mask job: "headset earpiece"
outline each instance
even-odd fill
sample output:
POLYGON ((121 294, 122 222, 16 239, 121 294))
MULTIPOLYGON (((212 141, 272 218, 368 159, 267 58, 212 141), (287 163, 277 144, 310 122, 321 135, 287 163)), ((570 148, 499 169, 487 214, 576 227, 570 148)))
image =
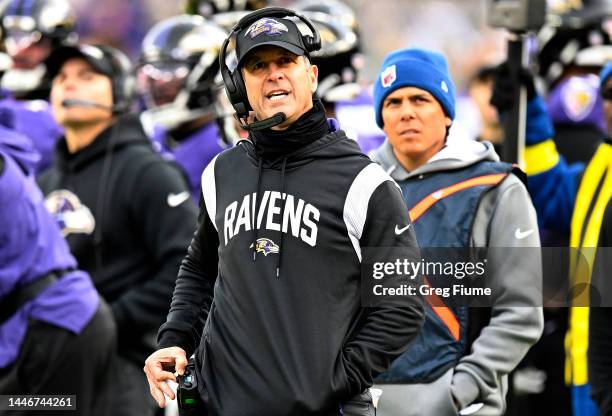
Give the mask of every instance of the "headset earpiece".
POLYGON ((111 78, 113 106, 113 112, 118 114, 127 112, 130 108, 132 100, 136 93, 136 80, 132 72, 132 67, 129 58, 117 49, 104 45, 97 45, 94 47, 98 48, 112 65, 114 74, 111 78))
POLYGON ((231 72, 226 62, 226 58, 227 48, 231 37, 234 32, 230 32, 230 33, 223 43, 219 55, 219 65, 223 81, 225 85, 228 95, 235 93, 236 89, 231 76, 231 72))
POLYGON ((302 37, 304 44, 309 52, 317 51, 317 50, 321 49, 321 43, 320 39, 321 38, 317 39, 315 37, 308 35, 306 35, 302 37))
POLYGON ((227 65, 226 61, 227 47, 230 39, 234 32, 232 32, 225 41, 222 46, 221 51, 219 56, 221 73, 227 95, 230 102, 236 111, 239 118, 246 118, 250 109, 251 109, 246 92, 243 79, 239 69, 237 68, 232 72, 227 65))
POLYGON ((240 118, 244 118, 248 117, 249 112, 252 108, 248 100, 248 95, 244 81, 241 73, 238 67, 232 74, 232 79, 236 90, 235 94, 234 94, 236 98, 234 102, 232 102, 236 111, 240 118))

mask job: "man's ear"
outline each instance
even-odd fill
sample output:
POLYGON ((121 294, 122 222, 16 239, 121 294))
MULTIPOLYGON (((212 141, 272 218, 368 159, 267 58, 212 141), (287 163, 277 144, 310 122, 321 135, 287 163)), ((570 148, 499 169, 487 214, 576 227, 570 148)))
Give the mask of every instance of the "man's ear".
POLYGON ((311 80, 311 92, 313 93, 317 90, 318 84, 318 68, 315 64, 311 64, 309 72, 309 76, 311 80))
POLYGON ((451 126, 452 125, 452 121, 449 117, 445 117, 445 125, 447 128, 451 126))

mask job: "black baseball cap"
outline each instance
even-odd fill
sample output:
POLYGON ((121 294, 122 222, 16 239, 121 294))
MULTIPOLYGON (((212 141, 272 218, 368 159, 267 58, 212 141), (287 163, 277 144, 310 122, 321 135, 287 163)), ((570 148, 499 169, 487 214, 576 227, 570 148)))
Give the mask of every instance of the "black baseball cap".
POLYGON ((93 67, 94 71, 106 76, 113 78, 117 71, 112 61, 112 57, 107 54, 102 47, 95 45, 82 44, 74 46, 64 46, 57 49, 49 56, 45 62, 49 78, 52 79, 58 74, 63 64, 70 59, 75 58, 83 58, 93 67))
POLYGON ((303 41, 302 35, 295 22, 287 18, 263 17, 237 33, 236 38, 236 53, 239 66, 243 61, 244 57, 256 48, 267 45, 277 46, 287 50, 299 56, 303 55, 308 56, 307 49, 303 41))

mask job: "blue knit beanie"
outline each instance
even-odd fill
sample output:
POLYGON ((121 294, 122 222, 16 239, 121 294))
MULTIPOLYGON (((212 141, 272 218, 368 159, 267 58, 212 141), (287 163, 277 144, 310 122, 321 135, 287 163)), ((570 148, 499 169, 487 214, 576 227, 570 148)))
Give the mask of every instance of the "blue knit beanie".
POLYGON ((376 121, 379 127, 383 128, 382 107, 385 98, 394 91, 400 88, 410 86, 419 88, 427 91, 435 97, 442 107, 448 117, 453 120, 455 116, 455 95, 454 86, 450 78, 445 58, 440 54, 429 50, 414 48, 396 50, 385 57, 380 74, 375 83, 373 96, 376 115, 376 121))
POLYGON ((604 67, 600 73, 600 89, 603 89, 607 81, 612 75, 612 62, 610 62, 604 67))

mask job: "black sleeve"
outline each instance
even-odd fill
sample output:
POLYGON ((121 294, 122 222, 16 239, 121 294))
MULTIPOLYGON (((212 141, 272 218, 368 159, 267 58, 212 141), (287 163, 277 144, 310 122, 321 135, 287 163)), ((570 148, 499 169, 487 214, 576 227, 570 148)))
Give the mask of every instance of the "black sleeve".
POLYGON ((203 328, 205 322, 212 303, 214 287, 218 272, 218 251, 219 241, 217 232, 208 214, 205 204, 203 195, 201 194, 197 229, 189 246, 188 251, 181 264, 172 299, 170 310, 166 323, 161 326, 158 333, 158 344, 159 348, 178 346, 185 350, 188 357, 192 354, 199 343, 203 328))
POLYGON ((609 307, 603 307, 596 304, 599 300, 592 293, 591 297, 592 305, 590 309, 588 362, 589 378, 591 385, 591 395, 600 408, 601 414, 612 414, 612 324, 612 309, 611 305, 612 289, 612 281, 610 272, 612 268, 612 202, 609 202, 604 215, 598 250, 596 256, 592 279, 593 285, 593 290, 597 290, 598 294, 602 301, 602 305, 606 305, 609 307))
POLYGON ((129 215, 134 227, 142 236, 141 240, 154 271, 144 283, 131 287, 110 304, 120 333, 129 333, 137 327, 138 331, 154 333, 163 321, 168 309, 177 272, 188 247, 197 216, 197 208, 189 197, 177 206, 169 206, 168 195, 173 194, 188 193, 188 188, 178 169, 166 162, 156 158, 153 162, 146 163, 133 178, 133 186, 128 186, 125 191, 129 193, 129 215))
MULTIPOLYGON (((386 370, 394 359, 406 350, 409 344, 416 336, 424 321, 424 311, 422 299, 416 296, 409 298, 402 307, 382 304, 380 307, 364 308, 360 323, 357 329, 345 345, 344 352, 344 362, 350 386, 350 395, 357 394, 371 386, 375 377, 386 370)), ((408 212, 400 192, 395 183, 389 180, 382 183, 374 192, 370 198, 366 220, 360 242, 361 248, 386 247, 395 248, 394 253, 405 252, 407 256, 413 257, 419 251, 413 227, 399 234, 395 231, 398 226, 400 230, 410 223, 408 212)))

